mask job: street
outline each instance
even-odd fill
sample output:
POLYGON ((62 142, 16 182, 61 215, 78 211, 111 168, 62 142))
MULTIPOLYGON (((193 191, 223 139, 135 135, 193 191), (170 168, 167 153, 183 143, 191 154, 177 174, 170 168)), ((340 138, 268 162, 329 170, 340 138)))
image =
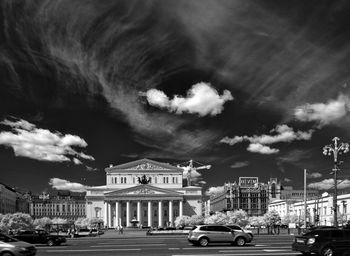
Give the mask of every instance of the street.
POLYGON ((187 236, 181 236, 177 235, 169 236, 144 236, 127 234, 125 235, 116 235, 113 237, 107 235, 99 237, 79 238, 69 239, 65 245, 51 247, 37 245, 38 256, 51 255, 72 255, 76 256, 83 255, 124 255, 130 255, 134 256, 141 255, 167 255, 171 256, 182 255, 192 256, 199 255, 219 255, 227 256, 232 255, 243 255, 302 255, 299 253, 291 251, 291 244, 294 236, 282 235, 266 235, 256 236, 252 243, 242 247, 233 246, 229 244, 211 244, 207 247, 202 247, 194 246, 187 241, 187 236))

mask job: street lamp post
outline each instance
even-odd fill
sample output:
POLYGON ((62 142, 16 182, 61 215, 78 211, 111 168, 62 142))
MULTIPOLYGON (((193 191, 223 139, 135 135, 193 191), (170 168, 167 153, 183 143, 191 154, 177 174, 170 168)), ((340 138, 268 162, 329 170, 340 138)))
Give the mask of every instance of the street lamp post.
POLYGON ((335 143, 333 144, 324 146, 323 150, 323 154, 325 155, 329 155, 329 156, 333 154, 334 160, 334 167, 332 171, 333 171, 334 177, 334 191, 333 200, 334 226, 338 228, 337 213, 337 171, 339 170, 338 161, 338 154, 341 155, 339 154, 347 153, 349 150, 349 144, 347 143, 337 143, 340 139, 337 137, 335 137, 331 140, 335 143))

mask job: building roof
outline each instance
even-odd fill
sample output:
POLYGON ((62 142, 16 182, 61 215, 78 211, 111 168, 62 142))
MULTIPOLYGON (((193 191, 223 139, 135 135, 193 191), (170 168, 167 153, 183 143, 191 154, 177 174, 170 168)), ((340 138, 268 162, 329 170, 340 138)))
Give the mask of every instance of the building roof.
POLYGON ((105 168, 105 172, 108 173, 118 172, 127 170, 128 171, 133 171, 138 172, 142 171, 145 172, 152 171, 171 172, 177 172, 182 173, 184 169, 177 167, 176 167, 167 163, 158 162, 153 160, 144 158, 145 159, 142 159, 126 163, 120 165, 112 166, 105 168))

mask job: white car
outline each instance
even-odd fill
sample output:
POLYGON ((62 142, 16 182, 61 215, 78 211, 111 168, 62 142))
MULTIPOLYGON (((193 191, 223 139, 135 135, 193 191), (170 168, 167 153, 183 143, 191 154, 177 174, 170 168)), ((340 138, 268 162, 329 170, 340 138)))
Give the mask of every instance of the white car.
POLYGON ((36 253, 36 248, 34 245, 21 241, 0 233, 0 255, 3 256, 34 256, 36 253))

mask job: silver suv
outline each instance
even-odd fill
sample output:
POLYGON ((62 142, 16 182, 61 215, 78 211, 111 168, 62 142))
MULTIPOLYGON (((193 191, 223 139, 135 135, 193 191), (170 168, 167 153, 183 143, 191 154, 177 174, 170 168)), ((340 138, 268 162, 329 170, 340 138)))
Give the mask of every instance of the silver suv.
POLYGON ((1 233, 0 234, 0 255, 3 256, 33 256, 35 255, 37 250, 36 250, 35 246, 25 242, 19 241, 18 240, 5 235, 1 233))
POLYGON ((206 246, 210 243, 229 243, 237 245, 242 246, 252 241, 252 237, 247 234, 243 232, 236 232, 230 228, 224 225, 199 225, 194 227, 189 233, 188 237, 188 241, 195 245, 206 246))

